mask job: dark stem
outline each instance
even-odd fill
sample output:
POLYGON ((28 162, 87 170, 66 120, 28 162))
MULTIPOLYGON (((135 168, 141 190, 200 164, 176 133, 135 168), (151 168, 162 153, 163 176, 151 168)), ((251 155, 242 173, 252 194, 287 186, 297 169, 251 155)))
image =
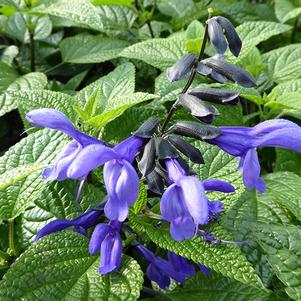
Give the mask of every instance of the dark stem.
POLYGON ((151 24, 150 20, 147 20, 146 23, 148 27, 150 34, 152 38, 156 38, 155 37, 151 24))
POLYGON ((294 23, 294 26, 292 32, 291 39, 291 43, 294 43, 296 34, 298 27, 298 22, 299 18, 297 17, 294 23))
MULTIPOLYGON (((180 98, 178 98, 174 103, 169 112, 161 128, 160 132, 160 136, 162 136, 163 135, 168 124, 175 113, 178 107, 179 102, 180 98)), ((184 94, 187 92, 191 85, 196 75, 196 69, 197 65, 195 64, 192 68, 190 75, 186 84, 180 94, 184 94)), ((205 29, 205 30, 201 47, 200 52, 198 58, 198 62, 202 60, 205 50, 206 45, 208 38, 208 25, 206 22, 205 29)), ((211 14, 209 12, 208 19, 212 18, 211 17, 211 14)))
POLYGON ((62 62, 44 71, 44 74, 47 74, 60 67, 64 65, 64 62, 62 62))
POLYGON ((33 34, 30 30, 29 32, 30 38, 30 54, 31 52, 30 59, 30 67, 31 65, 30 69, 32 73, 33 72, 35 71, 35 47, 33 34))
POLYGON ((162 296, 162 293, 158 291, 156 291, 150 288, 143 286, 142 291, 152 296, 162 296))

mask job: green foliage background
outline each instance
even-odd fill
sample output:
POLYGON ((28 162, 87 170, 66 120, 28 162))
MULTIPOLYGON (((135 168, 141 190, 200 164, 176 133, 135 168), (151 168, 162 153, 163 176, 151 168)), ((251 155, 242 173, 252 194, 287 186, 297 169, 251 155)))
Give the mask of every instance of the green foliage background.
MULTIPOLYGON (((225 240, 248 240, 247 244, 241 247, 230 245, 211 245, 198 238, 180 243, 172 241, 166 224, 156 229, 152 219, 142 212, 148 200, 142 183, 139 198, 129 217, 129 224, 155 251, 170 250, 197 263, 201 262, 212 270, 210 278, 199 272, 185 284, 163 294, 155 289, 155 296, 148 296, 143 289, 143 270, 138 263, 139 257, 125 246, 121 271, 104 276, 97 273, 99 258, 88 254, 88 239, 70 231, 53 234, 36 243, 32 243, 33 237, 47 222, 59 218, 71 219, 99 204, 105 194, 101 178, 96 170, 90 183, 85 186, 79 202, 75 202, 76 182, 68 180, 60 183, 42 181, 41 170, 50 165, 67 141, 66 136, 47 129, 34 130, 13 145, 5 142, 11 122, 7 116, 20 119, 25 130, 30 126, 24 119, 24 113, 37 108, 54 108, 63 112, 83 131, 114 144, 127 137, 148 117, 156 116, 163 121, 170 106, 185 84, 185 80, 171 83, 166 78, 165 70, 188 52, 198 52, 201 45, 208 6, 212 7, 215 15, 223 15, 232 21, 243 41, 242 53, 237 58, 228 53, 227 60, 248 70, 256 78, 257 88, 246 89, 233 84, 214 84, 204 77, 197 77, 195 86, 225 87, 240 93, 243 100, 237 107, 218 107, 222 114, 215 121, 214 125, 242 125, 251 126, 268 119, 284 117, 300 124, 301 112, 301 0, 252 1, 242 0, 143 0, 0 0, 0 46, 1 50, 0 73, 0 134, 4 145, 0 159, 0 280, 0 300, 184 300, 301 300, 301 156, 288 150, 265 149, 260 152, 267 192, 261 195, 245 190, 235 159, 217 148, 197 141, 196 145, 203 153, 206 164, 193 166, 200 179, 215 178, 226 180, 236 187, 236 192, 227 196, 217 193, 210 193, 211 200, 218 199, 225 203, 225 212, 219 221, 208 228, 214 235, 225 240)), ((172 121, 192 118, 186 112, 179 111, 172 121)), ((213 55, 213 49, 207 46, 206 55, 213 55)))

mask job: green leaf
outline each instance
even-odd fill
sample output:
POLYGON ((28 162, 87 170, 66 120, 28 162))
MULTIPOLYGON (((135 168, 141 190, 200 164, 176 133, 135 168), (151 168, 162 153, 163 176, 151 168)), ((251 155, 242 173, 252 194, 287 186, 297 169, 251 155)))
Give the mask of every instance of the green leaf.
POLYGON ((287 0, 275 0, 275 11, 276 15, 280 22, 285 23, 288 21, 297 17, 301 14, 301 9, 297 3, 295 2, 297 1, 287 0))
POLYGON ((92 3, 95 5, 114 5, 127 6, 131 6, 134 0, 92 0, 92 3))
POLYGON ((291 26, 274 22, 260 21, 255 21, 251 22, 246 22, 241 25, 239 25, 236 29, 239 35, 243 42, 242 50, 238 58, 231 57, 231 61, 237 62, 243 58, 251 51, 253 47, 266 40, 273 36, 281 34, 290 30, 291 26))
POLYGON ((64 85, 63 90, 66 91, 75 91, 81 83, 86 76, 88 72, 89 71, 84 71, 80 73, 69 79, 67 83, 64 85))
POLYGON ((173 17, 177 19, 181 19, 187 15, 191 12, 191 8, 195 5, 194 4, 192 0, 160 0, 158 4, 158 8, 162 14, 173 17))
POLYGON ((50 183, 41 190, 38 198, 34 201, 34 205, 27 209, 22 215, 20 223, 17 224, 18 230, 22 237, 22 245, 27 247, 29 243, 37 233, 39 231, 49 222, 56 219, 73 219, 90 209, 92 209, 99 205, 105 194, 102 190, 87 183, 84 185, 78 200, 77 199, 78 182, 69 180, 61 182, 54 181, 50 183))
POLYGON ((42 5, 33 9, 33 11, 58 17, 64 18, 64 19, 73 21, 77 26, 96 30, 101 31, 103 30, 103 25, 95 7, 87 0, 78 0, 74 1, 64 0, 55 0, 50 2, 47 6, 42 5))
POLYGON ((51 108, 56 109, 64 113, 69 118, 74 121, 75 119, 75 114, 72 108, 73 101, 72 97, 66 94, 60 92, 56 92, 48 90, 25 90, 23 91, 14 91, 10 92, 11 96, 17 101, 19 106, 22 107, 23 111, 27 112, 34 109, 45 108, 51 108))
POLYGON ((134 205, 131 210, 132 210, 134 214, 138 214, 139 213, 144 209, 147 204, 147 191, 145 187, 143 182, 141 181, 140 180, 139 190, 139 194, 137 199, 134 205))
POLYGON ((291 109, 299 111, 301 111, 301 92, 288 92, 290 93, 286 93, 276 98, 276 99, 277 100, 266 103, 265 105, 272 108, 276 107, 277 108, 291 109))
POLYGON ((301 178, 294 173, 286 172, 280 172, 276 173, 268 174, 265 178, 267 186, 267 189, 265 193, 265 198, 270 198, 283 207, 290 211, 297 219, 301 220, 301 210, 300 212, 301 204, 301 178))
POLYGON ((267 64, 268 70, 268 74, 271 80, 277 83, 283 82, 299 78, 300 77, 301 59, 301 44, 292 44, 287 46, 275 49, 270 51, 262 55, 263 61, 267 64))
POLYGON ((65 38, 60 44, 60 49, 64 62, 73 63, 98 63, 113 59, 117 57, 120 53, 128 44, 126 41, 99 36, 84 34, 80 34, 75 36, 65 38))
POLYGON ((19 175, 18 174, 23 167, 28 166, 34 167, 39 166, 39 164, 44 166, 52 163, 57 154, 66 143, 66 138, 60 133, 54 133, 53 131, 45 129, 46 130, 41 130, 23 139, 8 150, 0 159, 0 174, 2 179, 6 173, 18 176, 4 189, 0 190, 0 204, 1 210, 0 215, 0 219, 4 220, 13 219, 26 210, 38 196, 41 188, 45 187, 46 183, 42 178, 40 172, 34 172, 34 169, 24 169, 23 174, 19 175), (29 172, 27 177, 27 175, 25 171, 29 172))
POLYGON ((0 93, 1 93, 13 82, 17 79, 18 75, 18 73, 11 67, 3 62, 0 61, 0 93))
POLYGON ((34 40, 41 40, 45 39, 51 34, 52 30, 52 23, 49 17, 50 16, 45 15, 45 16, 40 17, 37 22, 34 31, 34 40))
POLYGON ((188 52, 194 52, 198 54, 199 53, 203 38, 204 32, 204 26, 199 21, 195 20, 187 27, 186 32, 186 40, 185 45, 188 52))
POLYGON ((141 92, 137 92, 132 94, 124 96, 121 95, 115 98, 110 98, 112 99, 107 100, 105 105, 102 109, 102 113, 91 118, 85 121, 89 124, 95 127, 99 128, 103 127, 113 120, 121 115, 128 109, 138 104, 156 97, 156 95, 141 92))
POLYGON ((14 109, 18 108, 18 101, 12 93, 16 92, 21 94, 23 90, 42 89, 47 85, 47 77, 43 73, 37 72, 33 72, 24 75, 18 78, 13 82, 9 85, 4 93, 0 95, 0 116, 1 116, 14 109))
POLYGON ((255 234, 259 243, 267 255, 269 262, 278 278, 286 285, 285 291, 293 300, 300 300, 301 296, 301 247, 300 243, 301 239, 301 229, 299 226, 287 225, 281 225, 265 224, 263 223, 257 226, 258 229, 255 234))
POLYGON ((267 291, 243 284, 231 278, 226 278, 215 272, 211 272, 209 277, 205 275, 201 272, 198 272, 195 276, 188 279, 183 287, 178 287, 172 291, 165 294, 160 297, 153 299, 142 299, 146 301, 149 300, 171 301, 169 300, 178 301, 188 300, 193 301, 207 300, 214 301, 228 300, 243 301, 262 301, 267 300, 269 295, 267 291))
POLYGON ((277 148, 276 151, 276 160, 275 164, 274 171, 278 172, 279 171, 286 171, 293 172, 298 175, 301 176, 301 156, 300 154, 287 149, 283 149, 277 148))
POLYGON ((185 41, 182 33, 177 35, 169 38, 158 38, 145 41, 135 44, 126 48, 122 51, 120 55, 128 58, 141 60, 153 66, 163 70, 171 66, 185 54, 185 41))
POLYGON ((133 11, 129 8, 120 6, 108 6, 105 5, 96 7, 97 11, 102 23, 103 29, 102 31, 109 35, 113 34, 116 35, 122 32, 128 34, 128 31, 132 26, 136 18, 136 16, 133 11))
MULTIPOLYGON (((91 84, 87 86, 76 94, 74 103, 79 106, 84 106, 93 93, 98 89, 100 94, 105 100, 111 100, 121 95, 126 96, 134 93, 135 89, 135 68, 133 64, 129 63, 124 64, 120 65, 107 75, 102 77, 91 84)), ((100 102, 103 103, 104 101, 100 102)))
POLYGON ((1 282, 1 289, 0 296, 6 300, 75 300, 107 300, 118 301, 122 300, 133 301, 138 299, 143 280, 143 275, 137 262, 127 256, 123 255, 122 266, 119 272, 113 273, 103 276, 98 273, 99 256, 91 256, 88 252, 88 238, 75 233, 58 233, 42 239, 34 244, 25 252, 19 257, 6 274, 1 282))
POLYGON ((27 28, 26 20, 26 16, 19 12, 16 13, 8 17, 5 30, 7 34, 13 38, 15 38, 24 43, 28 43, 29 41, 29 32, 27 28))
POLYGON ((284 94, 292 92, 300 92, 301 94, 301 79, 292 79, 294 80, 286 81, 285 82, 278 84, 276 87, 275 86, 271 92, 268 96, 271 99, 275 99, 275 98, 283 95, 284 94))

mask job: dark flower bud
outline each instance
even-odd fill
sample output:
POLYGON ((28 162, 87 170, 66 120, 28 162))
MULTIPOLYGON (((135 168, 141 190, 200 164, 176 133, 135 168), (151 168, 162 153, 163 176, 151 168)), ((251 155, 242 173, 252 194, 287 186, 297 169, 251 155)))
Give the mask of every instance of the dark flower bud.
POLYGON ((190 72, 192 67, 196 64, 197 60, 197 55, 193 53, 189 53, 185 55, 177 62, 174 65, 167 69, 167 76, 170 81, 175 81, 179 80, 183 78, 190 72))
POLYGON ((196 97, 188 94, 181 94, 179 103, 185 108, 194 116, 200 119, 205 122, 209 121, 209 122, 213 120, 213 116, 219 115, 219 111, 213 106, 209 105, 203 101, 196 97))
POLYGON ((156 169, 153 170, 153 171, 146 176, 147 186, 148 184, 148 189, 154 193, 160 195, 162 195, 164 191, 164 178, 158 173, 156 169))
POLYGON ((211 68, 207 66, 202 62, 199 62, 197 66, 197 72, 202 75, 205 76, 209 76, 215 81, 219 83, 224 83, 228 80, 225 77, 215 71, 211 68))
POLYGON ((224 54, 226 51, 228 47, 228 44, 225 39, 223 30, 219 23, 217 21, 215 17, 213 18, 212 18, 207 21, 208 27, 208 32, 209 38, 212 44, 216 50, 218 54, 224 54))
POLYGON ((217 18, 216 16, 216 21, 219 23, 223 30, 225 35, 228 42, 229 48, 233 55, 237 57, 239 54, 242 46, 242 42, 234 27, 230 21, 224 17, 220 16, 218 16, 217 18))
POLYGON ((166 140, 162 138, 155 138, 156 144, 156 152, 159 159, 162 160, 167 159, 180 157, 176 149, 166 140))
POLYGON ((219 104, 237 104, 239 101, 239 93, 230 91, 229 90, 213 88, 209 88, 205 87, 207 88, 198 88, 192 89, 188 91, 188 94, 195 96, 205 101, 211 102, 219 104))
POLYGON ((154 170, 156 163, 156 150, 155 139, 153 138, 146 144, 144 150, 143 155, 141 159, 138 164, 138 167, 143 177, 144 177, 154 170))
POLYGON ((218 127, 206 125, 203 125, 196 122, 186 121, 179 121, 181 122, 176 122, 167 132, 172 133, 180 135, 197 139, 202 140, 208 139, 212 139, 217 137, 222 133, 220 129, 218 127))
POLYGON ((133 135, 142 138, 151 138, 157 129, 159 125, 159 120, 155 118, 150 118, 144 122, 136 131, 131 134, 133 135))
POLYGON ((182 157, 178 157, 177 160, 177 161, 183 169, 184 170, 186 175, 191 176, 195 176, 196 174, 196 173, 189 165, 182 157))
POLYGON ((204 160, 202 155, 200 151, 192 145, 185 140, 179 137, 174 135, 170 135, 169 137, 168 135, 168 140, 183 154, 188 157, 191 161, 195 163, 202 164, 204 163, 204 160))
POLYGON ((209 58, 202 61, 203 64, 210 68, 214 71, 232 81, 244 87, 248 88, 256 86, 256 82, 252 75, 243 69, 235 65, 218 58, 212 57, 214 58, 209 58))

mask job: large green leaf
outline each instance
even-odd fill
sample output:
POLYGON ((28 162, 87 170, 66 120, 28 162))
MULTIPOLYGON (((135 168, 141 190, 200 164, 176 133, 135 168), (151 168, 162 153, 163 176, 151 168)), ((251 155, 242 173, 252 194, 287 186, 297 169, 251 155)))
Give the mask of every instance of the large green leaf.
POLYGON ((110 35, 111 34, 118 34, 122 32, 128 34, 128 31, 132 26, 136 18, 136 16, 133 11, 133 10, 127 7, 108 5, 103 5, 96 7, 97 11, 102 23, 103 31, 110 35))
POLYGON ((300 1, 298 6, 297 1, 291 0, 275 0, 275 11, 276 15, 280 22, 284 23, 294 18, 298 17, 301 14, 300 1))
POLYGON ((11 95, 18 104, 23 110, 25 113, 29 111, 34 109, 45 108, 51 108, 56 109, 62 112, 68 116, 73 121, 75 117, 75 114, 72 108, 73 101, 72 97, 64 93, 47 90, 26 90, 22 91, 14 91, 10 92, 11 95))
POLYGON ((264 195, 264 198, 269 198, 288 210, 298 219, 301 220, 301 210, 300 212, 301 204, 301 178, 297 175, 293 173, 287 172, 279 172, 277 173, 273 173, 266 176, 265 178, 267 186, 267 189, 264 195))
POLYGON ((32 241, 34 235, 46 225, 49 221, 56 219, 72 219, 78 216, 84 212, 97 206, 98 206, 104 196, 104 192, 100 189, 86 183, 83 187, 79 199, 77 200, 78 181, 71 181, 57 182, 51 182, 41 190, 39 197, 35 200, 33 205, 24 212, 21 218, 21 222, 18 225, 18 231, 22 237, 22 245, 28 246, 28 242, 32 241))
POLYGON ((145 301, 150 300, 171 301, 182 301, 186 300, 193 301, 207 300, 214 301, 219 301, 223 300, 232 301, 262 301, 268 299, 269 295, 267 291, 243 284, 231 278, 226 278, 215 272, 211 272, 209 276, 204 275, 202 272, 198 272, 195 276, 187 280, 183 287, 178 287, 174 290, 166 294, 154 299, 144 299, 145 301))
POLYGON ((92 3, 95 5, 114 5, 127 6, 131 6, 131 4, 132 4, 134 0, 92 0, 92 3))
POLYGON ((22 12, 17 12, 12 15, 8 17, 6 24, 5 32, 10 36, 17 39, 21 42, 24 43, 28 43, 29 41, 29 32, 27 28, 27 24, 26 15, 21 13, 22 12))
POLYGON ((2 178, 9 174, 10 176, 10 182, 0 190, 0 205, 1 209, 0 214, 0 220, 6 220, 14 218, 24 211, 36 200, 46 183, 41 176, 40 168, 43 166, 49 165, 66 142, 65 137, 59 133, 55 133, 51 130, 45 129, 46 130, 41 130, 25 138, 8 150, 0 159, 0 174, 2 178))
POLYGON ((0 93, 4 91, 7 87, 17 79, 18 75, 18 74, 13 68, 6 64, 0 61, 0 93))
POLYGON ((301 44, 292 44, 287 46, 272 50, 262 55, 263 61, 267 64, 268 72, 270 79, 277 83, 284 82, 290 80, 296 79, 300 77, 301 59, 301 44))
POLYGON ((18 103, 17 98, 14 97, 10 92, 26 90, 39 89, 43 89, 47 84, 47 78, 43 73, 37 72, 33 72, 22 76, 18 78, 12 83, 9 85, 4 93, 0 95, 0 116, 1 116, 10 111, 17 108, 18 107, 18 103))
POLYGON ((50 36, 52 29, 52 23, 49 17, 49 16, 46 15, 41 17, 37 20, 34 31, 34 39, 37 40, 41 40, 45 39, 49 36, 50 36))
POLYGON ((78 234, 77 233, 58 233, 42 239, 33 245, 24 253, 19 257, 6 274, 1 282, 0 297, 4 300, 90 300, 134 301, 138 299, 143 280, 143 275, 137 262, 127 256, 123 256, 122 266, 119 272, 113 273, 103 276, 98 273, 99 255, 93 256, 89 255, 88 250, 88 239, 78 234))
POLYGON ((232 61, 236 62, 240 60, 246 56, 250 52, 253 47, 266 40, 273 36, 286 32, 291 29, 291 26, 274 22, 262 21, 255 21, 251 22, 246 22, 236 28, 239 35, 243 41, 242 50, 238 58, 234 58, 232 55, 232 61))
POLYGON ((145 41, 138 43, 128 47, 121 52, 121 56, 129 58, 142 60, 147 63, 153 66, 163 70, 172 65, 178 60, 185 54, 185 38, 182 33, 177 35, 169 38, 158 38, 145 41))
POLYGON ((293 151, 292 150, 276 148, 276 160, 275 164, 274 171, 287 171, 296 173, 297 175, 301 176, 301 154, 293 151))
POLYGON ((287 93, 296 92, 300 92, 301 94, 301 79, 294 79, 292 80, 286 81, 277 85, 278 86, 274 87, 268 97, 271 99, 275 99, 275 98, 283 95, 287 93))
POLYGON ((98 63, 113 59, 118 56, 121 51, 129 44, 125 41, 99 36, 84 34, 80 34, 75 36, 65 38, 60 44, 60 49, 64 62, 73 63, 98 63))
POLYGON ((264 223, 258 226, 258 230, 255 234, 259 243, 266 253, 268 258, 268 260, 278 278, 286 285, 285 291, 289 296, 295 300, 300 300, 301 296, 301 229, 299 226, 287 225, 282 225, 264 224, 264 223))
POLYGON ((63 18, 69 20, 73 22, 77 25, 81 27, 89 28, 97 30, 102 31, 103 25, 95 7, 91 3, 89 0, 78 0, 74 1, 64 0, 55 0, 46 5, 42 5, 34 9, 34 11, 41 13, 63 18))

